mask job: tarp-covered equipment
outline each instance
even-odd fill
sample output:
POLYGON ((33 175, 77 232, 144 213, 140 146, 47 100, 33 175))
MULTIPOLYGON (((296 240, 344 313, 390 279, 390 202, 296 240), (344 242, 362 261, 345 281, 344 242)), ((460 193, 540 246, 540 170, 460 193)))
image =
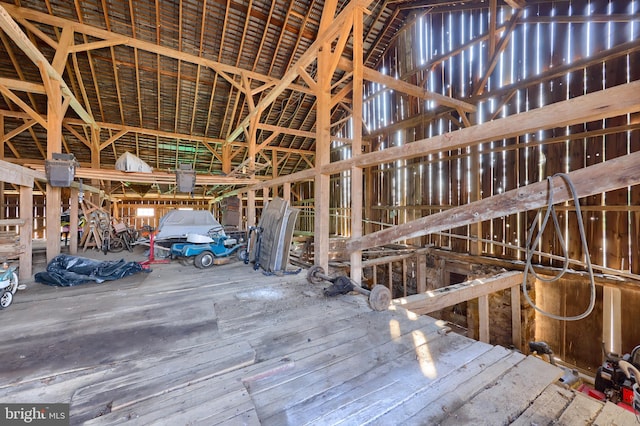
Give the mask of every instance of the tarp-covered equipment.
POLYGON ((209 235, 212 233, 218 233, 221 235, 225 235, 222 225, 216 220, 212 213, 207 210, 176 210, 168 211, 161 219, 157 230, 156 241, 172 238, 181 238, 186 239, 187 234, 209 235))

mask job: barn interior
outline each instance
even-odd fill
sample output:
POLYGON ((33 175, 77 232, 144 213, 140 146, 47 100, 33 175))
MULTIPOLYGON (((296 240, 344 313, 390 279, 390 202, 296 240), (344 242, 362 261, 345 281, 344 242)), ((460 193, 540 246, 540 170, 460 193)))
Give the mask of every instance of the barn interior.
POLYGON ((0 2, 0 257, 8 262, 0 272, 0 283, 14 281, 17 292, 1 288, 5 372, 0 382, 0 404, 67 404, 67 422, 79 424, 635 424, 640 401, 633 371, 625 375, 625 362, 640 370, 640 141, 640 2, 636 0, 17 0, 0 2), (209 212, 235 242, 233 249, 207 256, 179 254, 154 242, 164 217, 175 211, 209 212), (113 262, 122 259, 143 265, 141 273, 98 284, 46 286, 37 278, 61 255, 113 262), (259 264, 256 250, 277 219, 288 215, 280 265, 259 264), (324 291, 341 282, 350 288, 335 296, 324 291))

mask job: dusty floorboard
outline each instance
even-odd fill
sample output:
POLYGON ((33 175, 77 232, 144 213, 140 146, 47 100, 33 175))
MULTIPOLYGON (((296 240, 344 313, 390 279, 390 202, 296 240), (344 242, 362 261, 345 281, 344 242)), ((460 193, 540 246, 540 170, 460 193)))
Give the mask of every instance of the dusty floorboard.
MULTIPOLYGON (((152 272, 102 284, 87 284, 70 288, 55 288, 33 283, 15 295, 14 304, 1 313, 7 326, 2 329, 0 402, 70 402, 73 424, 204 424, 292 425, 313 424, 550 424, 573 424, 624 425, 634 417, 611 404, 604 405, 553 384, 561 371, 537 359, 450 333, 440 322, 398 308, 384 312, 371 312, 363 295, 349 295, 328 299, 322 295, 322 287, 307 284, 304 275, 266 276, 239 262, 203 270, 175 262, 167 265, 155 265, 152 272)), ((98 252, 87 252, 84 256, 105 259, 98 252)), ((127 260, 145 260, 138 252, 127 260)))

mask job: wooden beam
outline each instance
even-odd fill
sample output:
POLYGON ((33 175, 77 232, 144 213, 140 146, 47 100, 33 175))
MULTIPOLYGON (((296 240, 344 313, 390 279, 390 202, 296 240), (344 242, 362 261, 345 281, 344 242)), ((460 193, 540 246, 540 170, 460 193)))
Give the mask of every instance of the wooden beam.
POLYGON ((511 307, 512 331, 512 343, 517 350, 522 350, 522 326, 521 309, 520 286, 515 286, 510 289, 511 307))
POLYGON ((259 123, 257 126, 258 129, 265 130, 282 134, 287 134, 306 138, 310 138, 315 139, 317 133, 313 132, 295 129, 287 128, 279 126, 271 125, 264 123, 259 123))
POLYGON ((65 26, 60 37, 56 51, 55 55, 51 63, 52 67, 59 75, 63 74, 69 53, 69 49, 72 44, 73 46, 74 38, 74 32, 72 26, 65 26))
MULTIPOLYGON (((23 250, 20 255, 19 260, 19 278, 22 280, 30 279, 32 274, 33 267, 32 262, 33 217, 33 180, 31 185, 20 186, 19 201, 19 218, 25 222, 20 228, 19 235, 20 240, 23 250)), ((2 171, 6 170, 3 166, 2 171)))
POLYGON ((399 146, 361 155, 357 158, 334 162, 322 168, 322 173, 333 174, 347 170, 353 166, 368 167, 388 162, 425 156, 429 154, 477 145, 484 142, 514 137, 543 129, 556 128, 603 119, 640 111, 640 98, 635 94, 640 93, 640 81, 635 81, 546 106, 492 121, 399 146))
POLYGON ((612 48, 591 55, 587 57, 575 60, 569 63, 553 67, 536 75, 532 75, 525 79, 499 88, 492 88, 492 90, 483 94, 469 99, 472 102, 478 102, 490 98, 498 98, 507 96, 515 93, 515 91, 529 87, 537 87, 538 84, 556 78, 565 76, 569 73, 585 69, 596 64, 600 64, 629 54, 640 50, 640 43, 636 40, 632 40, 618 45, 612 48))
POLYGON ((298 67, 298 72, 300 76, 310 88, 311 90, 315 91, 317 88, 317 84, 315 80, 310 76, 304 68, 300 67, 298 67))
POLYGON ((87 140, 85 136, 82 135, 78 132, 70 125, 63 120, 63 127, 66 129, 75 136, 78 140, 82 142, 86 147, 91 148, 91 143, 87 140))
POLYGON ((18 127, 10 132, 4 135, 0 136, 0 140, 3 142, 8 141, 14 137, 27 130, 34 126, 37 122, 34 120, 28 120, 30 121, 26 121, 23 125, 18 127))
POLYGON ((430 291, 393 300, 392 304, 405 308, 419 314, 427 314, 450 306, 477 298, 520 285, 522 283, 524 274, 518 271, 509 271, 492 277, 476 279, 430 291))
POLYGON ((523 9, 527 4, 526 0, 504 0, 505 2, 506 3, 514 9, 523 9))
MULTIPOLYGON (((369 234, 358 239, 352 239, 347 244, 347 251, 360 250, 380 246, 396 241, 427 235, 431 233, 466 225, 543 207, 548 203, 548 181, 542 181, 487 198, 431 215, 409 222, 369 234)), ((568 173, 577 193, 580 198, 638 184, 640 183, 640 151, 568 173)), ((572 200, 572 196, 567 184, 559 176, 552 179, 554 203, 559 203, 572 200)))
POLYGON ((38 122, 42 126, 46 128, 47 124, 46 120, 39 114, 35 111, 21 99, 6 87, 0 84, 0 92, 8 98, 24 111, 28 116, 38 122))
POLYGON ((76 256, 78 248, 78 227, 79 223, 78 219, 79 209, 79 192, 78 188, 71 187, 70 191, 69 206, 70 214, 69 227, 70 231, 69 240, 69 253, 76 256))
POLYGON ((43 172, 38 172, 31 169, 0 160, 0 181, 16 185, 29 187, 33 187, 34 181, 37 178, 44 180, 45 176, 43 172))
POLYGON ((490 339, 489 326, 489 300, 487 294, 484 294, 478 297, 478 307, 479 327, 478 340, 482 342, 489 343, 490 339))
MULTIPOLYGON (((353 80, 352 84, 353 90, 353 127, 352 156, 358 156, 362 154, 363 101, 363 71, 364 67, 363 60, 364 55, 363 44, 363 33, 364 9, 360 8, 353 13, 353 80)), ((364 196, 363 169, 354 166, 351 170, 351 237, 359 237, 363 235, 363 200, 364 196)), ((353 282, 361 285, 362 279, 362 252, 355 251, 350 254, 350 276, 353 282)))
POLYGON ((498 43, 494 50, 493 55, 490 60, 482 77, 479 82, 474 82, 475 89, 473 96, 477 96, 482 94, 488 81, 499 61, 501 55, 508 45, 518 22, 524 11, 523 9, 517 9, 511 17, 504 34, 498 43))
POLYGON ((90 42, 86 43, 73 45, 69 49, 69 53, 75 53, 99 49, 107 47, 113 47, 113 46, 125 44, 129 39, 125 37, 118 38, 116 36, 115 38, 94 42, 90 42))
POLYGON ((42 63, 49 77, 59 82, 61 93, 67 98, 71 99, 70 105, 83 121, 94 126, 97 126, 93 119, 75 97, 60 74, 56 71, 46 58, 28 38, 4 7, 0 5, 0 26, 4 31, 31 60, 37 66, 42 63))
POLYGON ((45 94, 45 90, 43 85, 38 83, 34 83, 16 79, 0 78, 0 85, 7 87, 10 90, 26 92, 28 93, 45 94))
MULTIPOLYGON (((54 153, 61 153, 62 143, 62 85, 60 81, 48 75, 48 71, 45 62, 39 62, 40 69, 47 96, 47 159, 52 159, 54 153)), ((46 226, 46 255, 47 263, 51 262, 55 256, 60 255, 60 249, 61 199, 61 188, 52 186, 47 182, 46 189, 46 204, 45 208, 46 226)))
POLYGON ((100 144, 99 149, 101 151, 105 148, 109 146, 121 137, 128 133, 128 129, 122 129, 116 134, 110 137, 109 139, 104 142, 100 144))
POLYGON ((16 21, 20 23, 23 27, 27 29, 28 32, 36 36, 43 41, 53 49, 56 50, 58 49, 58 42, 54 40, 47 35, 36 26, 30 22, 25 19, 21 18, 16 18, 16 21))
MULTIPOLYGON (((438 104, 450 107, 456 109, 461 109, 467 112, 473 112, 477 110, 476 106, 467 102, 432 92, 420 87, 381 73, 381 72, 363 66, 363 78, 366 80, 379 83, 384 85, 391 89, 423 99, 432 100, 438 104)), ((346 71, 353 71, 353 63, 343 57, 338 64, 340 68, 346 71)))
MULTIPOLYGON (((156 171, 151 173, 133 172, 126 172, 118 170, 80 167, 76 169, 75 176, 79 178, 109 181, 117 181, 139 183, 162 183, 175 184, 176 173, 171 173, 156 171)), ((250 185, 258 182, 258 179, 240 178, 218 175, 210 175, 196 174, 196 185, 250 185)), ((44 170, 44 165, 40 163, 27 163, 26 166, 33 168, 32 173, 36 170, 44 170)), ((6 163, 14 167, 21 167, 10 163, 6 163)), ((0 176, 5 171, 1 170, 0 176)), ((0 166, 5 163, 3 161, 0 166)))

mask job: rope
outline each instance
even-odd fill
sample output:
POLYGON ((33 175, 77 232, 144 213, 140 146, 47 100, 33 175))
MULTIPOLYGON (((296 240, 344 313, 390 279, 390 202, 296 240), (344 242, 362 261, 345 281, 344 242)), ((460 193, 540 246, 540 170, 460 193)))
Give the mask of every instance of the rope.
POLYGON ((595 305, 596 297, 596 291, 593 270, 588 249, 582 216, 577 192, 573 183, 568 175, 563 173, 558 173, 551 177, 546 178, 549 186, 547 209, 535 239, 531 239, 537 223, 537 217, 533 222, 529 230, 526 246, 526 265, 524 271, 524 276, 522 286, 522 290, 526 300, 536 311, 550 318, 565 321, 573 321, 583 319, 590 315, 595 305), (569 259, 567 245, 562 235, 555 209, 553 205, 553 178, 557 176, 561 177, 566 183, 571 192, 575 206, 581 242, 586 259, 587 269, 590 281, 590 300, 589 305, 583 313, 575 316, 562 316, 550 313, 541 309, 533 302, 528 293, 527 288, 527 280, 529 271, 537 279, 543 282, 551 283, 560 279, 568 269, 569 259), (551 278, 544 278, 539 276, 535 271, 532 265, 532 260, 534 253, 534 248, 538 245, 550 217, 552 218, 559 241, 562 247, 564 262, 562 270, 555 276, 551 278))

